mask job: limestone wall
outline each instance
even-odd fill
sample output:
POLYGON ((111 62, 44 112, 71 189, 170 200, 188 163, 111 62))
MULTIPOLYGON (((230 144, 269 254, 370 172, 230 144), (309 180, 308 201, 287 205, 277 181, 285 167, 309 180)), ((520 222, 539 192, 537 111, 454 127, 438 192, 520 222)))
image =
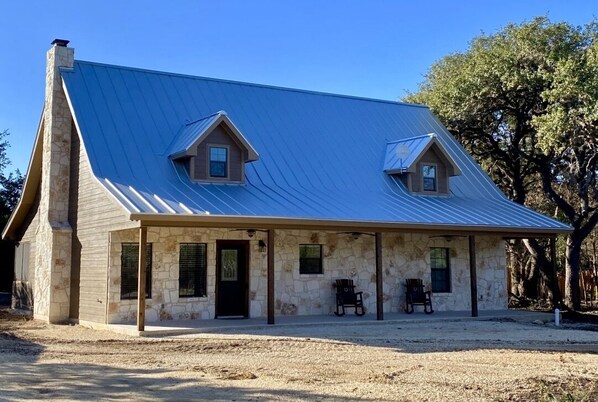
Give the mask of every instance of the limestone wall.
MULTIPOLYGON (((147 301, 146 318, 148 322, 171 319, 212 319, 215 313, 215 285, 216 239, 250 239, 250 317, 266 317, 266 253, 259 251, 258 240, 266 240, 266 234, 258 232, 251 240, 244 232, 225 229, 149 228, 147 241, 153 243, 152 299, 147 301), (183 242, 203 242, 208 244, 208 296, 203 298, 178 298, 178 245, 183 242)), ((350 235, 322 232, 276 230, 275 242, 275 315, 332 314, 335 308, 333 283, 336 278, 351 278, 363 293, 366 311, 376 312, 374 237, 362 236, 355 241, 350 235), (323 275, 299 275, 299 244, 323 244, 323 275)), ((467 238, 455 238, 450 241, 418 234, 393 234, 383 233, 384 312, 401 312, 404 307, 404 279, 409 278, 422 278, 426 284, 430 284, 429 247, 449 247, 450 255, 452 292, 443 294, 434 294, 434 310, 468 310, 470 306, 468 247, 467 238)), ((480 309, 505 309, 507 304, 504 243, 497 237, 477 236, 478 288, 480 309)), ((120 255, 122 242, 138 242, 137 229, 112 232, 110 250, 108 323, 133 322, 136 316, 136 300, 120 300, 120 255)))
POLYGON ((47 52, 46 85, 46 92, 43 119, 43 146, 39 227, 36 236, 35 270, 33 292, 34 296, 34 318, 58 323, 69 319, 71 240, 72 231, 68 221, 68 208, 70 153, 71 116, 59 71, 60 66, 72 67, 74 60, 74 49, 55 45, 47 52))

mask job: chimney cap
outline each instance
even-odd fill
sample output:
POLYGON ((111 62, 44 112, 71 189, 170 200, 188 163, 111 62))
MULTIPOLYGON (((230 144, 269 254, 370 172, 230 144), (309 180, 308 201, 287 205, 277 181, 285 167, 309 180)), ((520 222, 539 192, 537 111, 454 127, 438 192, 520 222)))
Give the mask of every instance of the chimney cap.
POLYGON ((54 39, 51 44, 57 46, 63 47, 67 47, 67 46, 70 41, 69 40, 61 39, 56 38, 58 39, 54 39))

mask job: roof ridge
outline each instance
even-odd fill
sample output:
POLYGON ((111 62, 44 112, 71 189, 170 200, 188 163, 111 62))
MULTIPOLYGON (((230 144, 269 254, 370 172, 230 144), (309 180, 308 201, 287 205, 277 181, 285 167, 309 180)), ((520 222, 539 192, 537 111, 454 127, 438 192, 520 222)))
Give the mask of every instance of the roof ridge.
POLYGON ((437 137, 436 133, 429 133, 421 135, 410 137, 402 139, 390 141, 387 142, 387 144, 392 144, 409 141, 413 140, 427 137, 430 138, 437 138, 437 137))
POLYGON ((395 101, 359 96, 341 94, 294 88, 280 86, 239 81, 227 79, 223 79, 186 74, 147 69, 103 63, 94 62, 82 60, 75 60, 75 63, 81 63, 91 65, 115 68, 157 74, 180 77, 185 78, 205 80, 239 85, 243 85, 270 89, 310 94, 314 95, 327 96, 383 103, 409 107, 423 108, 428 109, 428 106, 425 105, 395 101))
POLYGON ((201 121, 206 120, 215 116, 225 115, 226 116, 227 115, 226 112, 225 112, 221 110, 221 111, 216 112, 203 117, 198 118, 193 120, 187 121, 185 122, 185 126, 189 126, 201 121))

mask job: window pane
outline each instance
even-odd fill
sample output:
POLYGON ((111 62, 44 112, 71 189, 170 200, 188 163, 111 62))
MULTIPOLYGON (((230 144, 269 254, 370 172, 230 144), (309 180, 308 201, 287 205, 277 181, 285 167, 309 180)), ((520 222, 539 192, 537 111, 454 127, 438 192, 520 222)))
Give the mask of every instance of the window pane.
POLYGON ((423 176, 426 178, 435 178, 436 176, 436 167, 432 165, 424 165, 423 168, 423 176))
POLYGON ((180 245, 179 268, 179 296, 184 297, 199 297, 207 295, 207 245, 203 243, 185 243, 180 245))
POLYGON ((432 292, 450 292, 450 276, 449 253, 449 248, 431 248, 430 251, 431 278, 432 282, 432 292))
POLYGON ((300 274, 322 274, 322 245, 300 245, 300 274))
POLYGON ((227 148, 215 147, 211 147, 210 150, 210 161, 213 161, 226 162, 227 158, 227 148))
POLYGON ((232 249, 222 249, 221 252, 221 281, 236 281, 238 277, 238 250, 232 249))
POLYGON ((215 177, 226 177, 226 163, 221 162, 217 162, 211 161, 210 164, 210 176, 215 177))
MULTIPOLYGON (((138 273, 139 247, 138 243, 123 243, 121 251, 121 299, 136 299, 138 294, 138 273)), ((146 298, 151 298, 151 277, 152 255, 152 243, 147 243, 146 248, 146 298)))
POLYGON ((423 179, 423 191, 436 191, 436 166, 432 165, 423 165, 422 171, 423 179))
POLYGON ((210 161, 209 168, 210 172, 209 173, 211 177, 227 177, 227 148, 221 147, 209 147, 209 153, 210 161))

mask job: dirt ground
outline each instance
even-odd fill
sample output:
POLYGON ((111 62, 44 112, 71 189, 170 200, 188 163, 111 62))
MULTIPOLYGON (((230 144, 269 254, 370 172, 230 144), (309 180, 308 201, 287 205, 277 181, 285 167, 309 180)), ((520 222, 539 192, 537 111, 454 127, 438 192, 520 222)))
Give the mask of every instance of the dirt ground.
POLYGON ((598 327, 587 324, 565 325, 560 327, 508 320, 480 321, 445 321, 421 323, 376 323, 354 326, 270 327, 245 331, 229 330, 223 333, 154 339, 136 338, 75 326, 48 325, 0 311, 0 400, 227 400, 350 400, 461 401, 484 400, 513 401, 542 400, 598 400, 598 327))

